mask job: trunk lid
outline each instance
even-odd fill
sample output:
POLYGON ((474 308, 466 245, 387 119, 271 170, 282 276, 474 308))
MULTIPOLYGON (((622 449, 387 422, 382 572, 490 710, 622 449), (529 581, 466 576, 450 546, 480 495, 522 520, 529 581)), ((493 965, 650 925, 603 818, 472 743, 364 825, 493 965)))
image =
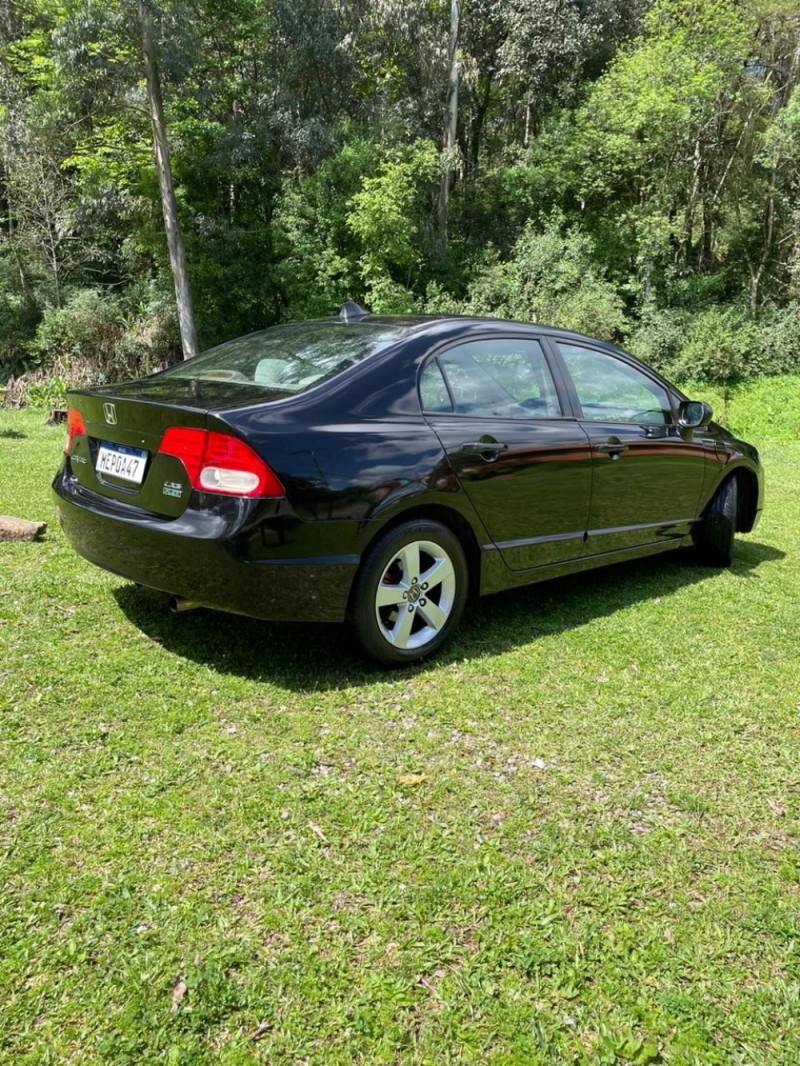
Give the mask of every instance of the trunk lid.
POLYGON ((136 387, 144 383, 69 392, 68 405, 80 413, 86 433, 74 438, 69 461, 72 473, 82 486, 102 496, 165 517, 179 517, 187 506, 192 490, 185 468, 177 457, 158 453, 166 429, 173 427, 207 429, 210 412, 203 387, 197 400, 191 397, 191 382, 163 382, 168 388, 144 390, 136 387))

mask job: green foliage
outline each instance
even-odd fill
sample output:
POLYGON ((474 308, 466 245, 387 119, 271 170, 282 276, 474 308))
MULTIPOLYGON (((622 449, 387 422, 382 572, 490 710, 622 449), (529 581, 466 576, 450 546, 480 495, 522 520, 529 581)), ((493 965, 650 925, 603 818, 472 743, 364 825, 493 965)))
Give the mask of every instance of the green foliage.
MULTIPOLYGON (((706 381, 684 380, 677 383, 690 398, 704 400, 712 405, 715 420, 721 421, 734 433, 754 443, 759 447, 767 442, 800 443, 800 373, 744 381, 733 387, 709 385, 706 381)), ((768 484, 771 478, 768 467, 768 484)))
POLYGON ((728 424, 732 430, 742 436, 747 436, 760 446, 767 441, 778 441, 797 444, 800 439, 800 373, 786 375, 775 378, 771 377, 745 383, 741 388, 735 391, 728 404, 728 424))
POLYGON ((768 164, 777 158, 780 164, 794 167, 794 176, 796 180, 800 145, 800 86, 795 85, 787 101, 775 117, 773 123, 764 134, 760 162, 768 164))
MULTIPOLYGON (((559 326, 609 340, 620 337, 625 327, 622 302, 613 285, 606 281, 596 266, 592 241, 577 228, 565 229, 557 218, 550 221, 541 233, 530 223, 515 245, 508 260, 501 260, 492 252, 470 286, 468 297, 460 306, 465 313, 513 318, 559 326)), ((434 291, 430 310, 442 308, 441 296, 434 291)))
POLYGON ((645 34, 629 49, 621 49, 605 75, 598 80, 578 114, 581 151, 585 152, 584 187, 587 194, 633 180, 630 194, 645 189, 652 195, 669 196, 674 192, 673 182, 683 175, 684 160, 683 145, 693 145, 702 128, 711 119, 720 96, 733 85, 750 50, 750 30, 735 0, 657 0, 646 15, 645 34))
POLYGON ((91 289, 81 289, 68 298, 63 307, 46 310, 30 350, 36 356, 38 365, 57 365, 68 367, 74 361, 87 360, 99 369, 105 369, 113 365, 118 345, 124 330, 124 324, 120 316, 117 301, 91 289))
POLYGON ((669 308, 663 309, 658 307, 650 300, 642 310, 636 327, 627 339, 626 348, 633 354, 664 374, 669 375, 685 342, 689 316, 686 311, 669 308))
MULTIPOLYGON (((80 289, 69 296, 62 307, 45 311, 34 338, 28 347, 28 365, 56 375, 54 379, 56 390, 61 389, 64 379, 69 385, 85 383, 87 379, 106 381, 139 376, 174 360, 178 347, 175 311, 172 302, 152 288, 138 295, 135 289, 129 290, 125 299, 90 289, 80 289)), ((49 402, 48 388, 37 373, 28 392, 28 401, 34 404, 41 395, 49 402)))
POLYGON ((759 330, 758 342, 750 376, 787 374, 800 372, 800 300, 796 300, 786 306, 769 310, 758 320, 759 330))
POLYGON ((658 308, 652 302, 643 308, 637 325, 626 341, 626 348, 669 378, 718 387, 728 391, 739 382, 800 372, 800 306, 795 302, 783 308, 771 308, 755 319, 741 306, 713 306, 695 314, 684 308, 658 308))
POLYGON ((347 225, 358 239, 360 247, 358 266, 367 301, 376 313, 390 312, 405 303, 410 307, 413 302, 411 291, 419 278, 420 267, 432 250, 431 202, 438 171, 438 153, 431 142, 420 140, 405 149, 396 149, 380 164, 377 175, 363 178, 360 191, 351 199, 347 225))
MULTIPOLYGON (((615 258, 607 262, 615 274, 627 273, 646 300, 656 292, 659 303, 668 304, 668 292, 676 277, 695 272, 703 275, 717 270, 734 233, 740 233, 744 221, 742 192, 756 201, 766 193, 767 177, 752 166, 771 101, 769 85, 748 71, 747 61, 754 51, 754 23, 735 0, 657 0, 647 14, 643 36, 618 52, 605 74, 591 87, 585 102, 576 112, 571 138, 561 151, 566 158, 570 207, 579 201, 591 228, 607 236, 615 231, 618 239, 598 246, 615 258)), ((745 280, 744 265, 752 245, 731 259, 730 271, 745 280)))
POLYGON ((66 400, 67 386, 63 378, 56 376, 49 376, 45 379, 30 385, 26 391, 26 401, 28 406, 50 411, 66 407, 66 400))
POLYGON ((670 371, 673 377, 700 380, 722 386, 731 386, 750 375, 750 362, 757 343, 757 329, 746 313, 735 308, 713 308, 695 318, 691 323, 686 341, 670 371))
POLYGON ((274 229, 281 285, 288 317, 300 319, 321 316, 335 312, 346 297, 356 297, 361 286, 358 268, 359 245, 347 222, 350 202, 360 188, 363 176, 374 171, 378 163, 378 147, 367 141, 353 140, 307 177, 294 176, 286 180, 275 209, 274 229))
POLYGON ((673 379, 703 382, 727 389, 742 381, 800 371, 800 307, 795 303, 781 309, 774 309, 755 319, 741 307, 714 307, 695 315, 674 311, 649 311, 631 340, 632 351, 673 379))
POLYGON ((41 313, 34 294, 27 281, 24 265, 20 260, 17 250, 12 248, 6 243, 0 243, 0 385, 12 375, 22 372, 28 364, 27 353, 29 343, 35 332, 41 313))

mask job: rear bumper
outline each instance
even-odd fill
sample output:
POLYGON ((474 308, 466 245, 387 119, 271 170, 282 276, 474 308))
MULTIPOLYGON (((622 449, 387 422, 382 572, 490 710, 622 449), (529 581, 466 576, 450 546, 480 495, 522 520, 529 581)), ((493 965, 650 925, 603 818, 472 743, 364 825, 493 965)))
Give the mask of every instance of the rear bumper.
MULTIPOLYGON (((58 521, 74 550, 89 562, 129 580, 208 607, 269 620, 339 622, 345 617, 351 585, 359 562, 358 554, 305 554, 298 550, 310 536, 290 537, 272 552, 268 545, 275 535, 270 523, 259 515, 260 502, 236 500, 229 512, 187 509, 179 519, 166 519, 125 508, 88 492, 62 470, 52 484, 58 521)), ((314 524, 313 540, 341 546, 344 523, 337 523, 331 537, 326 539, 323 522, 314 524)))

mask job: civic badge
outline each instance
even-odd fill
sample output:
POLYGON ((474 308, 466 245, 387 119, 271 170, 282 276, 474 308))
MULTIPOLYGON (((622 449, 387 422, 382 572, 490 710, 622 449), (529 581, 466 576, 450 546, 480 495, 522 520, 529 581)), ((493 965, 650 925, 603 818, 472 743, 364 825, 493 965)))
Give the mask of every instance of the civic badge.
POLYGON ((108 402, 103 404, 103 412, 106 423, 110 425, 117 425, 117 417, 115 405, 112 403, 108 402))

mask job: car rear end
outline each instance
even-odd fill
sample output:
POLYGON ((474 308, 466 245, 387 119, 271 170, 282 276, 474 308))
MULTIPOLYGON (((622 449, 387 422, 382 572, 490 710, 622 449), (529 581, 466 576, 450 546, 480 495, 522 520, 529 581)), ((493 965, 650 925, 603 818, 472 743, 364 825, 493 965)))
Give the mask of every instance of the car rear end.
POLYGON ((313 534, 286 536, 301 525, 278 476, 245 440, 223 411, 210 409, 201 401, 219 389, 206 385, 195 402, 190 381, 170 389, 171 400, 142 398, 140 385, 71 392, 64 460, 53 484, 58 520, 73 548, 88 561, 128 579, 197 604, 265 618, 342 620, 357 559, 332 557, 321 571, 313 534))

